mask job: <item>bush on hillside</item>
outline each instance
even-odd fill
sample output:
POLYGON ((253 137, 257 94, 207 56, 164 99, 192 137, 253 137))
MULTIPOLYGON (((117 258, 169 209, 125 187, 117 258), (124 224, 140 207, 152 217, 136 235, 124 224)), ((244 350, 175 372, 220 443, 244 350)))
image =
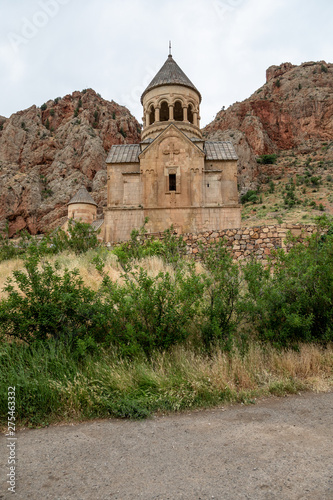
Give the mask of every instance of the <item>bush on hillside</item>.
POLYGON ((259 197, 257 191, 252 190, 248 190, 241 198, 241 203, 244 204, 248 202, 255 203, 256 203, 259 201, 259 197))
POLYGON ((201 256, 206 268, 208 272, 204 279, 207 298, 203 306, 202 339, 206 348, 211 348, 213 345, 218 344, 229 350, 232 345, 232 339, 237 327, 238 317, 238 304, 240 296, 241 287, 240 286, 241 282, 239 266, 233 263, 232 258, 223 241, 218 241, 211 245, 210 248, 202 250, 201 256))
POLYGON ((263 154, 257 158, 257 163, 260 164, 266 165, 269 164, 275 164, 277 160, 277 154, 263 154))
POLYGON ((77 254, 84 253, 91 249, 97 248, 101 246, 97 236, 99 234, 90 226, 92 225, 79 221, 75 221, 71 219, 68 224, 67 232, 61 229, 59 229, 47 240, 48 246, 54 254, 60 253, 61 251, 70 250, 77 254))
POLYGON ((163 240, 157 240, 153 237, 148 236, 146 226, 150 219, 145 218, 144 224, 139 230, 135 229, 131 232, 130 240, 119 245, 114 248, 113 252, 117 257, 124 269, 128 269, 132 260, 140 260, 146 257, 153 256, 159 256, 164 260, 162 261, 172 264, 175 268, 182 260, 186 254, 186 244, 182 237, 182 236, 175 234, 172 226, 163 232, 163 240))
POLYGON ((288 254, 281 250, 276 253, 276 261, 273 268, 264 269, 263 265, 259 262, 250 262, 243 268, 248 291, 244 299, 244 309, 248 315, 252 331, 262 339, 278 346, 296 346, 302 342, 320 342, 324 344, 333 340, 333 237, 329 235, 323 239, 316 234, 311 237, 306 244, 295 242, 288 254))
POLYGON ((109 327, 108 342, 120 348, 122 353, 131 355, 139 351, 143 351, 148 355, 156 349, 161 350, 167 349, 173 345, 185 342, 195 330, 193 326, 202 300, 204 285, 200 276, 195 273, 193 267, 189 267, 186 272, 182 269, 175 272, 173 276, 166 272, 161 272, 155 277, 151 277, 143 268, 138 268, 125 275, 126 281, 123 286, 114 283, 106 276, 103 283, 105 299, 109 317, 109 327))
POLYGON ((0 333, 2 337, 9 336, 30 344, 36 341, 46 341, 51 338, 71 343, 77 338, 91 336, 97 339, 104 338, 106 330, 106 319, 104 307, 96 292, 85 286, 77 270, 71 271, 65 269, 61 274, 57 263, 53 266, 46 262, 41 262, 37 247, 31 246, 24 265, 24 270, 13 271, 13 276, 7 283, 4 289, 8 296, 0 301, 0 333))

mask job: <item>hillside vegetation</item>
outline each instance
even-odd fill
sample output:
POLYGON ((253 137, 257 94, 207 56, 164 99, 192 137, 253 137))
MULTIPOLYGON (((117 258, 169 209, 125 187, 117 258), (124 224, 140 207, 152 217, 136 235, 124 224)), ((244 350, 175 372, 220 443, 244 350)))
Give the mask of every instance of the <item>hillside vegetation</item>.
MULTIPOLYGON (((265 267, 259 262, 249 262, 241 266, 233 262, 223 243, 219 242, 202 251, 200 264, 188 260, 184 254, 184 242, 171 231, 166 231, 163 242, 140 238, 145 229, 133 232, 131 241, 110 251, 91 241, 93 249, 83 248, 58 234, 57 240, 41 242, 29 241, 20 259, 3 260, 0 271, 3 280, 0 307, 1 414, 6 416, 7 384, 17 386, 17 422, 21 425, 44 425, 58 420, 113 416, 142 418, 152 413, 215 405, 230 401, 252 402, 261 394, 295 392, 303 389, 328 390, 332 385, 333 352, 332 347, 333 239, 330 221, 326 220, 326 236, 314 235, 304 245, 296 243, 287 255, 282 249, 275 254, 275 262, 265 267)), ((2 259, 9 255, 8 249, 3 251, 2 259)), ((80 232, 88 228, 81 224, 80 232)))
POLYGON ((323 142, 320 151, 311 154, 297 155, 293 152, 287 151, 271 155, 262 155, 257 158, 259 171, 256 187, 248 195, 243 197, 242 226, 261 225, 268 225, 280 223, 314 223, 319 216, 324 214, 331 216, 333 212, 333 196, 332 192, 333 182, 333 162, 330 158, 331 150, 333 143, 329 142, 323 142), (273 163, 263 163, 273 158, 273 163))

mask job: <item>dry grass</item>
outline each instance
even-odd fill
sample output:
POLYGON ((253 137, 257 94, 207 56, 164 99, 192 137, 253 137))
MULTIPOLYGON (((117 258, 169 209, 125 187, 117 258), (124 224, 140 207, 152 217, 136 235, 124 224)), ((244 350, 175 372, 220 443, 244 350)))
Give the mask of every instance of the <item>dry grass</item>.
POLYGON ((142 385, 142 380, 146 378, 147 386, 155 387, 162 391, 173 385, 181 387, 185 384, 189 384, 194 392, 203 387, 212 392, 222 392, 227 389, 234 393, 269 393, 277 385, 288 387, 291 381, 294 388, 319 392, 333 390, 333 345, 329 346, 325 349, 314 345, 301 345, 299 352, 288 350, 280 352, 273 348, 253 343, 246 354, 242 356, 237 350, 230 354, 217 349, 212 356, 200 355, 191 350, 179 346, 169 353, 157 353, 149 362, 137 360, 132 362, 117 359, 109 362, 107 366, 96 367, 97 372, 93 376, 99 380, 103 379, 119 390, 128 392, 138 385, 142 385))
MULTIPOLYGON (((41 261, 48 262, 53 265, 57 262, 61 265, 60 272, 66 268, 71 271, 77 268, 83 280, 85 285, 96 291, 102 282, 102 276, 97 270, 95 265, 91 259, 96 255, 92 252, 87 252, 87 254, 78 256, 73 253, 65 252, 55 256, 46 256, 41 261)), ((160 257, 155 256, 145 258, 139 261, 133 261, 133 267, 139 266, 146 270, 149 276, 153 277, 162 272, 168 272, 172 277, 174 274, 174 270, 172 266, 164 263, 160 257)), ((109 252, 106 256, 104 271, 111 279, 113 282, 124 283, 124 271, 115 255, 109 252)), ((12 275, 13 271, 23 269, 23 260, 19 259, 0 262, 0 298, 5 298, 5 294, 2 291, 8 278, 12 275)), ((197 273, 205 271, 201 263, 195 263, 197 273)))
MULTIPOLYGON (((279 352, 269 347, 262 347, 254 343, 243 357, 237 350, 231 355, 218 350, 212 357, 197 355, 193 352, 180 348, 175 349, 171 355, 159 354, 152 361, 150 366, 145 366, 146 375, 155 380, 158 385, 164 386, 172 373, 180 373, 195 389, 203 385, 213 390, 222 391, 227 388, 234 392, 259 391, 269 392, 272 386, 277 383, 285 383, 291 381, 298 387, 316 391, 327 391, 333 389, 333 346, 323 349, 317 346, 302 345, 299 352, 289 351, 279 352)), ((137 366, 133 365, 130 378, 128 378, 128 366, 126 370, 127 383, 133 384, 137 375, 137 366)), ((117 378, 119 379, 119 365, 117 365, 117 378)))
POLYGON ((319 347, 304 345, 299 352, 291 351, 280 352, 253 343, 246 355, 242 356, 236 351, 231 355, 217 350, 212 357, 197 354, 189 349, 179 347, 168 353, 157 353, 150 361, 143 359, 128 361, 111 356, 107 352, 101 353, 100 358, 84 367, 83 371, 78 371, 73 379, 49 380, 50 390, 56 390, 61 401, 61 416, 56 417, 57 421, 67 421, 106 416, 108 411, 115 416, 129 416, 139 418, 152 412, 158 413, 216 406, 230 402, 254 403, 256 398, 272 394, 280 396, 306 390, 318 392, 326 392, 333 389, 333 346, 323 349, 319 347))
POLYGON ((9 277, 11 277, 13 272, 17 270, 19 270, 23 268, 23 261, 20 259, 12 259, 8 261, 4 261, 0 263, 0 299, 5 298, 6 294, 2 291, 9 277))

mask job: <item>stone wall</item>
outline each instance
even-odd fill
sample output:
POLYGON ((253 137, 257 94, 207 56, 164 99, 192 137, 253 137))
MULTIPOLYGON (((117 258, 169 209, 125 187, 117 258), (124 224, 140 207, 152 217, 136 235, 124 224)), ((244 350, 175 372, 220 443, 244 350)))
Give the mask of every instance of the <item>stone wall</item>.
POLYGON ((187 244, 188 254, 195 256, 199 253, 200 244, 205 246, 224 237, 233 255, 234 259, 239 261, 248 258, 253 255, 258 259, 264 260, 269 258, 273 249, 286 248, 285 240, 289 231, 294 236, 302 240, 314 233, 318 228, 314 225, 290 224, 280 224, 282 225, 263 226, 215 231, 208 231, 197 234, 184 234, 182 235, 187 244))

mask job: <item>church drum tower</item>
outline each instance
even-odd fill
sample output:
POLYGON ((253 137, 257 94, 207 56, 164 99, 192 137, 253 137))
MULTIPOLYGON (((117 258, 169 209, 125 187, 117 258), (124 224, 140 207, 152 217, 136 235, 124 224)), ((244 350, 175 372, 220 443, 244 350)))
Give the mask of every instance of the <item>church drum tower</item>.
POLYGON ((150 218, 146 229, 151 233, 158 233, 172 226, 180 233, 196 233, 208 230, 217 230, 240 227, 241 211, 238 200, 237 179, 237 155, 231 142, 213 141, 204 141, 200 128, 200 113, 201 95, 170 54, 162 67, 143 93, 141 100, 143 107, 143 123, 142 142, 138 144, 112 146, 107 159, 108 197, 105 213, 105 239, 109 242, 125 241, 129 239, 132 229, 141 227, 146 217, 150 218))

